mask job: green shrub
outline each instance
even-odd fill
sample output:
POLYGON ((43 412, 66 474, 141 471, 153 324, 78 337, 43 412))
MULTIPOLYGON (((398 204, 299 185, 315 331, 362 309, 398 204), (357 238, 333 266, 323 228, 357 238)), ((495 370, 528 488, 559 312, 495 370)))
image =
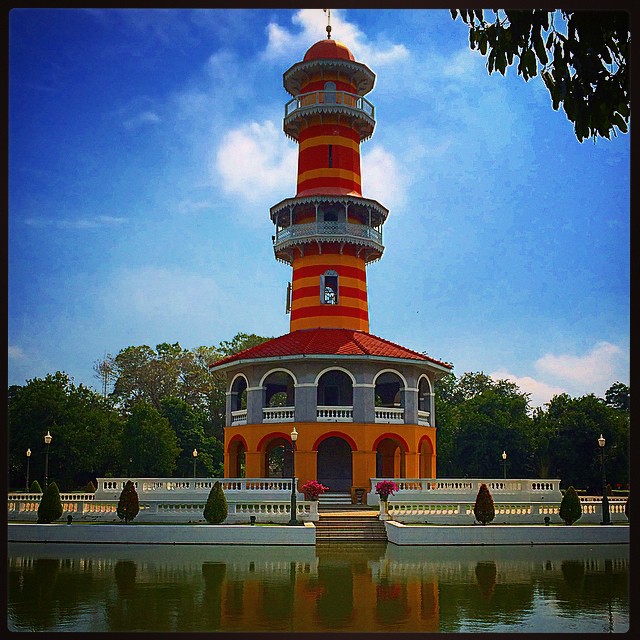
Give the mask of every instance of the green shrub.
POLYGON ((480 487, 477 495, 474 507, 474 516, 483 526, 492 521, 495 517, 495 513, 494 502, 490 492, 486 484, 484 482, 480 487))
POLYGON ((52 482, 43 494, 38 510, 38 518, 37 522, 43 524, 47 524, 59 519, 62 516, 63 510, 62 504, 58 487, 56 483, 52 482))
POLYGON ((571 525, 579 519, 582 515, 582 509, 580 499, 573 486, 569 486, 566 491, 562 499, 559 511, 559 515, 566 525, 571 525))
POLYGON ((118 517, 126 523, 131 521, 139 514, 139 499, 133 482, 129 480, 126 483, 120 495, 117 510, 118 517))
POLYGON ((211 524, 220 524, 227 518, 228 510, 226 498, 220 482, 216 480, 209 494, 204 510, 203 514, 206 521, 211 524))
POLYGON ((34 480, 31 485, 30 488, 30 492, 35 493, 42 493, 42 490, 37 480, 34 480))
POLYGON ((624 510, 625 515, 627 518, 628 521, 629 519, 629 497, 627 497, 627 499, 625 503, 624 510))
POLYGON ((96 488, 92 481, 89 481, 85 486, 83 490, 84 492, 89 493, 94 493, 96 492, 96 488))

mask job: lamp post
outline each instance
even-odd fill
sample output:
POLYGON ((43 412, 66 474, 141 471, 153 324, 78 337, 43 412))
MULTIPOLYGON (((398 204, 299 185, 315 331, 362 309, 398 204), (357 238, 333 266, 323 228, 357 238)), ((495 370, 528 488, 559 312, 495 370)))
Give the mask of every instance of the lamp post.
POLYGON ((502 455, 501 455, 503 463, 503 467, 504 479, 506 479, 507 478, 506 465, 507 456, 506 451, 503 451, 502 455))
POLYGON ((26 452, 27 461, 26 472, 26 491, 30 490, 29 489, 29 478, 30 464, 31 450, 29 447, 26 452))
POLYGON ((46 436, 44 436, 44 441, 46 446, 45 451, 45 491, 48 486, 48 470, 49 448, 52 441, 52 437, 48 429, 46 436))
POLYGON ((297 525, 296 513, 297 509, 296 500, 295 473, 295 460, 296 442, 298 435, 294 425, 291 435, 292 449, 292 476, 291 499, 291 516, 288 525, 297 525))
POLYGON ((607 487, 605 469, 604 449, 606 442, 602 434, 598 440, 598 444, 600 448, 601 454, 602 482, 603 491, 602 504, 602 520, 601 524, 606 525, 610 525, 610 515, 608 498, 607 493, 607 487))
MULTIPOLYGON (((198 452, 196 448, 195 447, 192 453, 193 459, 193 472, 194 482, 196 478, 196 462, 198 454, 198 452)), ((194 483, 194 487, 195 489, 195 485, 194 483)))

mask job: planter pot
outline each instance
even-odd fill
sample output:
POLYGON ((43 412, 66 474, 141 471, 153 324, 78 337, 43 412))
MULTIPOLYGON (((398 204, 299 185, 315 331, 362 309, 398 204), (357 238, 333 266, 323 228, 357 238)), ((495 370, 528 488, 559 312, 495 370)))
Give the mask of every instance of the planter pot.
POLYGON ((380 512, 379 519, 383 521, 389 520, 391 518, 388 514, 388 509, 387 500, 382 500, 381 498, 380 503, 380 512))

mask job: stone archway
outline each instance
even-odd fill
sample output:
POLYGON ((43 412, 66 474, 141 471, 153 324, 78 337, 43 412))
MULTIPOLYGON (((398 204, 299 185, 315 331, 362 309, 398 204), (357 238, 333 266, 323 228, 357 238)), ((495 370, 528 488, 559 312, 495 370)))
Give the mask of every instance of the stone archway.
POLYGON ((392 434, 386 434, 379 438, 374 444, 374 448, 376 452, 376 477, 381 478, 401 478, 406 476, 405 463, 406 465, 405 454, 407 449, 406 444, 401 438, 392 434))
POLYGON ((346 440, 338 436, 332 436, 325 439, 318 445, 317 452, 317 478, 320 483, 328 487, 331 492, 350 492, 352 485, 352 447, 346 440))

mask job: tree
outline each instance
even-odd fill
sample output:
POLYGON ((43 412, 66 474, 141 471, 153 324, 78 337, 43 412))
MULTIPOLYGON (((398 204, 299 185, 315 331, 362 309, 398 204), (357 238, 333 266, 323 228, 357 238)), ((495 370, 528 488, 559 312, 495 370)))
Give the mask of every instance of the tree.
POLYGON ((474 506, 474 516, 483 526, 492 521, 495 517, 495 510, 493 498, 486 484, 482 483, 479 489, 474 506))
POLYGON ((210 491, 203 513, 205 520, 210 524, 221 524, 227 518, 228 512, 228 508, 226 498, 221 483, 216 481, 210 491))
POLYGON ((573 486, 569 486, 566 491, 562 499, 559 511, 559 515, 566 525, 571 525, 579 519, 582 515, 582 509, 579 497, 573 486))
POLYGON ((562 105, 567 117, 574 125, 575 135, 580 142, 590 137, 609 137, 617 131, 627 133, 630 117, 630 78, 628 66, 630 47, 630 34, 629 13, 622 11, 518 10, 493 10, 494 22, 486 22, 483 9, 463 10, 452 9, 451 14, 454 20, 459 16, 469 27, 470 48, 479 50, 483 56, 487 55, 487 69, 490 74, 497 70, 504 76, 507 67, 518 60, 517 73, 526 81, 538 75, 538 65, 542 66, 541 75, 552 100, 552 106, 555 111, 562 105))
POLYGON ((134 519, 139 514, 139 499, 133 482, 129 480, 126 483, 120 495, 117 510, 118 517, 126 523, 128 523, 134 519))
POLYGON ((91 479, 104 475, 108 471, 115 472, 113 465, 117 460, 123 420, 111 402, 93 390, 82 385, 75 385, 70 377, 61 371, 44 377, 31 379, 23 386, 16 385, 10 388, 8 396, 9 453, 8 458, 10 487, 23 484, 25 455, 27 448, 31 449, 30 469, 33 477, 42 478, 44 474, 46 446, 43 437, 49 430, 54 439, 49 448, 49 472, 59 486, 69 489, 82 487, 91 479))
POLYGON ((42 493, 42 490, 40 485, 38 481, 34 480, 31 484, 30 488, 30 492, 33 493, 42 493))
POLYGON ((605 403, 610 407, 629 413, 630 409, 630 387, 620 382, 615 382, 605 393, 605 403))
POLYGON ((62 516, 63 508, 58 487, 55 482, 51 482, 42 496, 38 511, 38 518, 37 522, 47 524, 59 519, 62 516))
POLYGON ((180 453, 177 436, 170 426, 169 421, 160 414, 155 408, 144 402, 140 402, 133 407, 124 429, 120 459, 123 466, 130 476, 145 477, 171 477, 176 467, 176 461, 180 453))

